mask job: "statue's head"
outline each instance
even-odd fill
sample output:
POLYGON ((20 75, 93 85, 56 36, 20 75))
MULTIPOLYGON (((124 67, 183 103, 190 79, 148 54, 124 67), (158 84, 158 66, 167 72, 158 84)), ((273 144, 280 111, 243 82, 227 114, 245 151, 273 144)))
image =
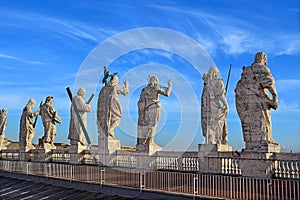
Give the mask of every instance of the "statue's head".
POLYGON ((47 96, 45 102, 48 103, 52 101, 53 101, 54 97, 52 96, 47 96))
POLYGON ((208 72, 211 76, 211 77, 215 78, 219 76, 220 74, 220 72, 218 68, 214 66, 210 68, 208 72))
POLYGON ((110 81, 112 86, 114 86, 118 84, 119 80, 119 78, 115 75, 112 76, 110 81))
POLYGON ((257 63, 260 64, 267 65, 267 57, 265 53, 263 52, 259 52, 257 53, 256 54, 254 59, 254 63, 253 64, 257 63))
POLYGON ((148 85, 151 86, 157 86, 159 84, 159 80, 157 76, 150 76, 148 79, 148 85))
POLYGON ((27 104, 27 106, 29 106, 34 107, 36 103, 37 102, 33 99, 30 99, 27 104))
POLYGON ((8 113, 8 109, 7 108, 3 108, 1 112, 4 114, 7 114, 8 113))
POLYGON ((83 88, 80 88, 77 93, 78 96, 85 96, 86 92, 87 91, 83 88))

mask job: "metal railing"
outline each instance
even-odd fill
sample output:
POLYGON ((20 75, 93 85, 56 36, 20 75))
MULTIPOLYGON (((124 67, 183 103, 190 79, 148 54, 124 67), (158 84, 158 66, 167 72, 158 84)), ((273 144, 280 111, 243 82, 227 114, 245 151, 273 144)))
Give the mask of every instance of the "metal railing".
POLYGON ((99 184, 99 187, 103 185, 125 186, 139 190, 161 191, 173 193, 184 194, 196 197, 208 196, 213 197, 235 199, 247 199, 252 200, 259 199, 266 200, 273 199, 277 200, 282 199, 300 199, 300 181, 295 179, 278 179, 254 178, 207 174, 203 174, 187 172, 165 171, 158 171, 140 170, 132 168, 120 168, 102 167, 94 165, 75 165, 63 163, 28 162, 22 161, 0 160, 0 170, 12 173, 17 173, 21 174, 39 176, 47 178, 54 178, 73 181, 78 181, 99 184))

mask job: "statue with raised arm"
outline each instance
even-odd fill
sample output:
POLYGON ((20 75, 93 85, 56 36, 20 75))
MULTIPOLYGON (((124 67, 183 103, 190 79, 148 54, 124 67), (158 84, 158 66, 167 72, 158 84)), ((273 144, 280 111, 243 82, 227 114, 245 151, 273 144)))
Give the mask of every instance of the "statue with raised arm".
POLYGON ((44 128, 44 135, 42 139, 44 148, 53 149, 55 149, 56 148, 54 144, 54 139, 56 135, 56 123, 62 124, 62 121, 58 115, 56 110, 55 110, 53 105, 54 99, 54 97, 52 96, 47 96, 45 102, 40 108, 40 113, 42 120, 44 128))
POLYGON ((129 90, 128 82, 126 79, 124 82, 124 87, 118 85, 119 79, 116 75, 112 75, 110 80, 101 90, 98 97, 97 116, 98 133, 100 134, 104 133, 107 137, 112 139, 115 138, 114 131, 114 129, 118 127, 121 121, 121 117, 122 111, 121 106, 119 100, 119 94, 125 95, 128 94, 129 90))
POLYGON ((20 121, 20 125, 19 142, 20 150, 24 150, 26 151, 31 149, 35 149, 35 147, 32 143, 32 140, 35 134, 34 127, 34 117, 36 117, 39 115, 39 111, 34 112, 32 109, 33 109, 36 103, 37 102, 33 99, 30 99, 25 107, 24 107, 20 121))
POLYGON ((69 129, 69 133, 68 138, 70 141, 71 145, 78 145, 85 146, 87 142, 87 140, 83 131, 82 125, 84 125, 85 129, 87 126, 87 112, 91 112, 91 106, 87 103, 85 102, 84 98, 86 94, 86 90, 84 88, 80 88, 77 93, 77 96, 72 97, 71 114, 69 129), (74 109, 74 104, 75 104, 77 110, 78 116, 76 113, 74 109), (80 120, 84 123, 82 124, 78 121, 80 120), (77 118, 80 117, 81 119, 77 118))
POLYGON ((272 128, 270 110, 273 109, 277 109, 278 105, 278 95, 275 86, 275 82, 270 70, 267 65, 267 58, 266 54, 262 52, 258 52, 255 56, 254 61, 251 65, 247 67, 243 67, 243 71, 241 77, 236 86, 235 92, 236 100, 236 105, 237 111, 241 121, 242 125, 243 134, 246 145, 246 149, 259 149, 270 146, 269 144, 277 147, 277 151, 280 151, 279 145, 273 140, 272 135, 272 128))
POLYGON ((204 137, 206 137, 207 144, 223 144, 227 145, 227 130, 226 119, 228 111, 228 106, 225 94, 225 90, 224 86, 223 79, 219 78, 220 73, 218 67, 211 67, 208 72, 208 73, 203 75, 204 85, 202 93, 201 102, 201 115, 202 133, 204 137))
POLYGON ((7 120, 7 116, 8 110, 6 108, 2 108, 4 109, 0 110, 0 150, 5 148, 4 142, 5 134, 5 129, 8 124, 7 120))
POLYGON ((158 86, 159 80, 157 76, 150 76, 148 79, 148 85, 142 89, 138 103, 138 125, 137 150, 144 151, 145 147, 150 145, 157 146, 154 141, 154 137, 156 132, 157 125, 160 118, 161 105, 158 96, 160 94, 168 97, 170 95, 172 88, 172 81, 168 79, 168 87, 166 88, 158 86))

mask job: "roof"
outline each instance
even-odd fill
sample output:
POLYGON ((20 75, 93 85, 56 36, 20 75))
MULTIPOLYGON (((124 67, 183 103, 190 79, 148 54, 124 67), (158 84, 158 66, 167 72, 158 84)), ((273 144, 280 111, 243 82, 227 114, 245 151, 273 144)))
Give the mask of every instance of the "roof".
POLYGON ((113 195, 109 195, 105 194, 97 193, 81 190, 69 188, 47 184, 39 183, 28 180, 23 180, 12 178, 0 176, 0 199, 28 199, 32 200, 37 199, 68 199, 77 200, 82 199, 86 200, 95 199, 105 199, 122 200, 126 200, 130 199, 130 198, 113 195))

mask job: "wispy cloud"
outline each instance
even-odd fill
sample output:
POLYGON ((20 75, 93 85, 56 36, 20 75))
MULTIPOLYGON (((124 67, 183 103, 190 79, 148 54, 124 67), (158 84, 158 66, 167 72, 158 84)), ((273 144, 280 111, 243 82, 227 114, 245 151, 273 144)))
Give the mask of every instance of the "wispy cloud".
POLYGON ((74 40, 83 42, 83 40, 87 40, 98 43, 107 37, 118 32, 110 28, 104 28, 98 25, 88 24, 78 21, 74 19, 72 20, 57 18, 30 12, 25 12, 14 10, 2 10, 2 17, 7 19, 11 23, 0 23, 0 26, 7 27, 13 27, 19 29, 28 29, 33 30, 37 32, 41 31, 47 34, 51 34, 63 40, 70 38, 74 40), (28 23, 31 26, 27 26, 28 23))
POLYGON ((33 64, 40 65, 47 64, 39 61, 32 61, 25 59, 16 57, 11 55, 0 53, 0 58, 9 59, 10 59, 22 62, 29 64, 33 64))
POLYGON ((223 13, 214 12, 202 10, 189 7, 178 7, 163 5, 152 4, 151 7, 168 12, 171 12, 179 14, 185 17, 187 22, 191 27, 199 42, 203 44, 210 53, 214 53, 218 48, 228 54, 233 55, 238 55, 263 49, 266 51, 275 55, 292 55, 300 53, 300 34, 296 32, 290 32, 289 30, 281 29, 274 34, 275 31, 265 26, 264 20, 269 22, 270 19, 263 16, 255 16, 261 23, 254 24, 245 18, 239 18, 230 15, 230 11, 225 17, 223 13), (194 23, 189 22, 196 20, 206 27, 205 31, 210 30, 212 34, 209 37, 203 38, 203 34, 201 34, 201 29, 197 29, 194 27, 194 23))
POLYGON ((300 79, 284 79, 282 80, 276 80, 276 83, 275 83, 278 90, 285 90, 283 91, 292 90, 290 89, 297 91, 299 91, 300 89, 300 79))

